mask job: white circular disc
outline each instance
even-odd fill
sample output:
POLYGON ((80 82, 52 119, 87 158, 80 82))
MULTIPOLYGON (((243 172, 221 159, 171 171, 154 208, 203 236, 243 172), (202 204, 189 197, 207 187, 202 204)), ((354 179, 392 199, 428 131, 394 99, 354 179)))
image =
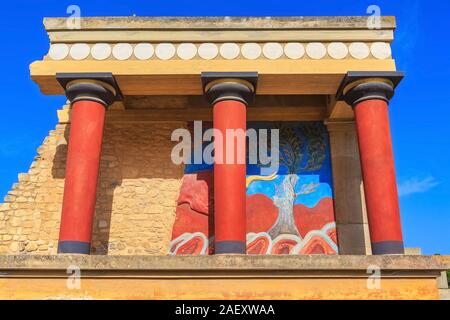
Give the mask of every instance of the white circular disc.
POLYGON ((320 59, 324 58, 327 52, 327 50, 324 44, 319 42, 312 42, 314 43, 309 43, 306 47, 306 52, 309 57, 313 59, 320 59))
POLYGON ((154 52, 154 46, 149 43, 138 43, 134 48, 134 55, 137 59, 142 60, 147 60, 151 58, 153 56, 154 52))
POLYGON ((370 50, 367 44, 362 42, 355 42, 350 44, 349 49, 350 54, 352 57, 360 60, 365 59, 369 56, 370 52, 370 50))
POLYGON ((384 42, 376 42, 371 45, 371 52, 374 57, 381 60, 388 59, 391 55, 392 53, 391 48, 389 44, 384 42))
POLYGON ((96 43, 91 49, 91 53, 92 57, 96 60, 104 60, 110 57, 112 50, 110 45, 106 43, 96 43))
POLYGON ((303 45, 300 43, 287 43, 284 47, 284 52, 287 57, 291 59, 299 59, 303 57, 305 53, 305 49, 303 45))
POLYGON ((242 46, 241 51, 243 56, 247 59, 252 60, 256 59, 260 57, 262 51, 261 46, 257 43, 246 43, 242 46))
POLYGON ((52 44, 50 47, 48 54, 51 59, 54 60, 61 60, 65 59, 68 55, 69 53, 69 49, 68 45, 64 44, 52 44))
POLYGON ((333 59, 337 59, 338 60, 343 59, 347 57, 349 51, 347 46, 344 43, 340 42, 333 42, 329 44, 327 48, 328 53, 333 59))
POLYGON ((89 55, 90 51, 90 46, 84 43, 78 43, 73 45, 72 45, 70 49, 70 55, 73 59, 78 60, 82 60, 86 59, 89 55))
POLYGON ((283 48, 281 45, 281 44, 274 42, 270 42, 263 45, 263 55, 267 58, 271 60, 275 60, 279 58, 283 55, 283 48))
POLYGON ((194 58, 197 53, 197 48, 195 44, 191 43, 183 43, 179 45, 177 49, 177 53, 178 57, 184 60, 189 60, 193 58, 194 58))
POLYGON ((222 57, 228 60, 231 60, 236 58, 239 56, 240 50, 239 46, 235 43, 225 43, 220 46, 220 53, 222 57))
POLYGON ((133 52, 133 47, 128 43, 117 43, 113 48, 112 53, 114 57, 118 60, 126 60, 130 58, 133 52))
POLYGON ((212 43, 204 43, 200 45, 198 49, 198 53, 201 58, 208 60, 213 59, 217 56, 219 51, 217 45, 216 45, 212 43))
POLYGON ((168 60, 172 58, 175 55, 176 51, 175 47, 173 44, 169 43, 161 43, 157 45, 155 52, 157 57, 162 60, 168 60))

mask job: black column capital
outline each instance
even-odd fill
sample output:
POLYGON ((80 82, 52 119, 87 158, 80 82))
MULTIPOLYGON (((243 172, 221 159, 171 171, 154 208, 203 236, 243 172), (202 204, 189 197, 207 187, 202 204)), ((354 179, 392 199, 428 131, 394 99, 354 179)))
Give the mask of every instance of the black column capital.
POLYGON ((115 79, 111 73, 56 73, 56 79, 64 89, 67 97, 71 103, 79 101, 94 101, 103 104, 107 109, 113 102, 122 100, 122 95, 115 79))
POLYGON ((239 101, 247 105, 252 103, 255 95, 258 76, 258 72, 202 72, 201 76, 203 88, 203 91, 209 103, 212 105, 224 100, 232 100, 239 101))
POLYGON ((389 102, 393 96, 395 89, 405 75, 401 72, 348 72, 341 84, 336 98, 340 101, 344 101, 348 104, 353 107, 362 102, 368 100, 382 100, 389 102))

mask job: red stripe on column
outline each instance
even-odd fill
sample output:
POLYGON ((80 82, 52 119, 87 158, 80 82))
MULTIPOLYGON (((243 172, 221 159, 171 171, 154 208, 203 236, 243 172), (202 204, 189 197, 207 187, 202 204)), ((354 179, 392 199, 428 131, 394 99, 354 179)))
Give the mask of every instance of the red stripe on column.
POLYGON ((105 108, 102 104, 92 101, 80 101, 73 104, 71 115, 71 123, 66 168, 65 183, 59 241, 76 241, 86 243, 91 243, 92 228, 96 199, 96 193, 104 125, 105 112, 105 108))
MULTIPOLYGON (((242 102, 228 100, 219 102, 214 105, 214 128, 220 131, 223 137, 223 164, 218 163, 218 158, 220 153, 216 151, 216 156, 214 168, 214 208, 216 253, 245 253, 246 233, 246 167, 245 162, 239 165, 236 160, 233 164, 225 163, 226 157, 226 145, 231 142, 226 139, 226 129, 240 129, 246 132, 246 106, 242 102)), ((246 146, 238 143, 238 139, 234 138, 234 149, 235 161, 239 152, 245 152, 246 146)))
POLYGON ((368 100, 360 103, 355 106, 355 114, 361 161, 371 241, 373 244, 389 241, 402 241, 402 235, 398 197, 394 163, 394 159, 392 147, 388 111, 388 104, 382 100, 368 100))

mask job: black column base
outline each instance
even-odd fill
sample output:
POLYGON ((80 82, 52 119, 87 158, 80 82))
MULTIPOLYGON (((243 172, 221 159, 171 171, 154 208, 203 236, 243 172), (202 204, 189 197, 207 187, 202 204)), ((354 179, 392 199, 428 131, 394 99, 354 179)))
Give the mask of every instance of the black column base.
POLYGON ((371 244, 372 246, 372 254, 374 255, 378 255, 399 254, 404 254, 404 246, 403 241, 382 241, 380 242, 376 242, 371 244))
POLYGON ((91 244, 89 242, 73 241, 59 241, 58 246, 58 253, 61 254, 90 254, 90 248, 91 244))
POLYGON ((246 243, 241 241, 221 241, 215 243, 214 253, 217 254, 246 254, 246 243))

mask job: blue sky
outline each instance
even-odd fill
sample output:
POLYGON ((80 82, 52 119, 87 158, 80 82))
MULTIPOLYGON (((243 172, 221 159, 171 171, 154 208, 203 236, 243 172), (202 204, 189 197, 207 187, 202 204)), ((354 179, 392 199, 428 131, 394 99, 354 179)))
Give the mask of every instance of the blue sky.
POLYGON ((450 254, 450 149, 450 127, 447 123, 450 118, 449 76, 450 72, 448 31, 450 27, 450 2, 441 0, 357 1, 353 0, 305 1, 301 0, 285 1, 242 0, 212 1, 148 1, 140 0, 112 1, 85 1, 15 0, 2 3, 2 18, 0 22, 2 33, 2 47, 0 51, 1 71, 2 105, 0 117, 0 198, 4 196, 16 180, 18 173, 27 171, 36 153, 36 149, 57 122, 56 111, 65 101, 65 97, 51 97, 40 94, 37 86, 30 80, 28 67, 31 62, 41 58, 48 50, 48 40, 42 24, 43 16, 66 16, 66 8, 73 4, 80 6, 82 16, 121 15, 153 16, 158 15, 246 15, 250 16, 303 15, 366 15, 367 6, 374 4, 380 6, 382 15, 396 15, 398 27, 393 49, 399 70, 405 71, 407 76, 398 89, 390 107, 390 115, 400 197, 405 242, 408 247, 421 247, 426 254, 450 254))

